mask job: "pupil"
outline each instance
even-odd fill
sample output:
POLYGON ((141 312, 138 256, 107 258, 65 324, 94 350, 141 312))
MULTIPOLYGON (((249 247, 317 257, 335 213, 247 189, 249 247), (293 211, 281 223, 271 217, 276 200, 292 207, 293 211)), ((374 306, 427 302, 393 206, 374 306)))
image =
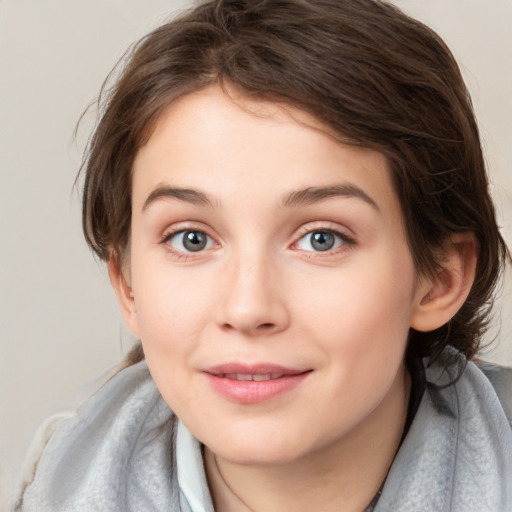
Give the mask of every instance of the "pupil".
POLYGON ((316 232, 311 235, 311 244, 314 249, 320 251, 326 251, 330 249, 334 246, 334 236, 327 232, 316 232))
POLYGON ((188 251, 195 252, 202 250, 206 245, 207 240, 205 234, 200 232, 194 231, 189 231, 184 233, 183 245, 188 251))

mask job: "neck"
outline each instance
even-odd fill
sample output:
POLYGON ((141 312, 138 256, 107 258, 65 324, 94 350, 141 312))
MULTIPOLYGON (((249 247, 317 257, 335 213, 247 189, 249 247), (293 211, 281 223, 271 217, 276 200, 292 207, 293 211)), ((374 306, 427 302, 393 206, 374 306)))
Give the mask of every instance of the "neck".
POLYGON ((330 511, 361 512, 369 505, 382 486, 399 446, 406 419, 411 382, 405 372, 400 372, 392 388, 381 404, 352 431, 335 442, 295 460, 279 465, 257 465, 253 466, 236 464, 218 457, 206 448, 205 463, 209 483, 216 512, 249 512, 293 510, 298 512, 314 510, 330 511))

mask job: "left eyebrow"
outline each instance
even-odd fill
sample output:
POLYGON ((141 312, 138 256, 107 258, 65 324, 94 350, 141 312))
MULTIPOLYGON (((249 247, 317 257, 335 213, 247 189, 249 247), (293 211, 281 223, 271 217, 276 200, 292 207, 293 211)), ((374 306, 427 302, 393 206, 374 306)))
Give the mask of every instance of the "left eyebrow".
POLYGON ((379 213, 382 211, 374 200, 365 192, 360 188, 352 184, 338 184, 325 187, 310 187, 290 193, 283 202, 283 206, 290 207, 306 206, 335 197, 357 198, 368 204, 379 213))

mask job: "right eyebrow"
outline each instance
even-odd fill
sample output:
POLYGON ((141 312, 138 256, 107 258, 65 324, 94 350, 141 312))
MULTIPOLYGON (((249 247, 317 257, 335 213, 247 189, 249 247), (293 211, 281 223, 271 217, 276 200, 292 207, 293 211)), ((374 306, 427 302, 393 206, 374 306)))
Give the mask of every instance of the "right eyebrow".
POLYGON ((206 194, 197 190, 185 188, 179 188, 168 186, 160 186, 153 190, 146 199, 141 210, 144 211, 152 204, 161 199, 176 199, 198 205, 208 206, 212 207, 213 205, 211 201, 206 194))

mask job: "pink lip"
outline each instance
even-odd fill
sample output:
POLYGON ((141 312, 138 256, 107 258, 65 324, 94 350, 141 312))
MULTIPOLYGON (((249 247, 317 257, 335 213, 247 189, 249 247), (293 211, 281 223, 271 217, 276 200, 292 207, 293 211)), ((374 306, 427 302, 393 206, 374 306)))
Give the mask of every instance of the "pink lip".
POLYGON ((311 370, 296 369, 283 367, 278 365, 264 363, 252 365, 245 365, 234 363, 229 363, 207 368, 203 370, 214 390, 231 401, 243 404, 254 404, 264 402, 296 387, 308 376, 311 370), (270 380, 237 380, 235 376, 242 376, 242 378, 249 378, 255 376, 270 376, 270 380))

